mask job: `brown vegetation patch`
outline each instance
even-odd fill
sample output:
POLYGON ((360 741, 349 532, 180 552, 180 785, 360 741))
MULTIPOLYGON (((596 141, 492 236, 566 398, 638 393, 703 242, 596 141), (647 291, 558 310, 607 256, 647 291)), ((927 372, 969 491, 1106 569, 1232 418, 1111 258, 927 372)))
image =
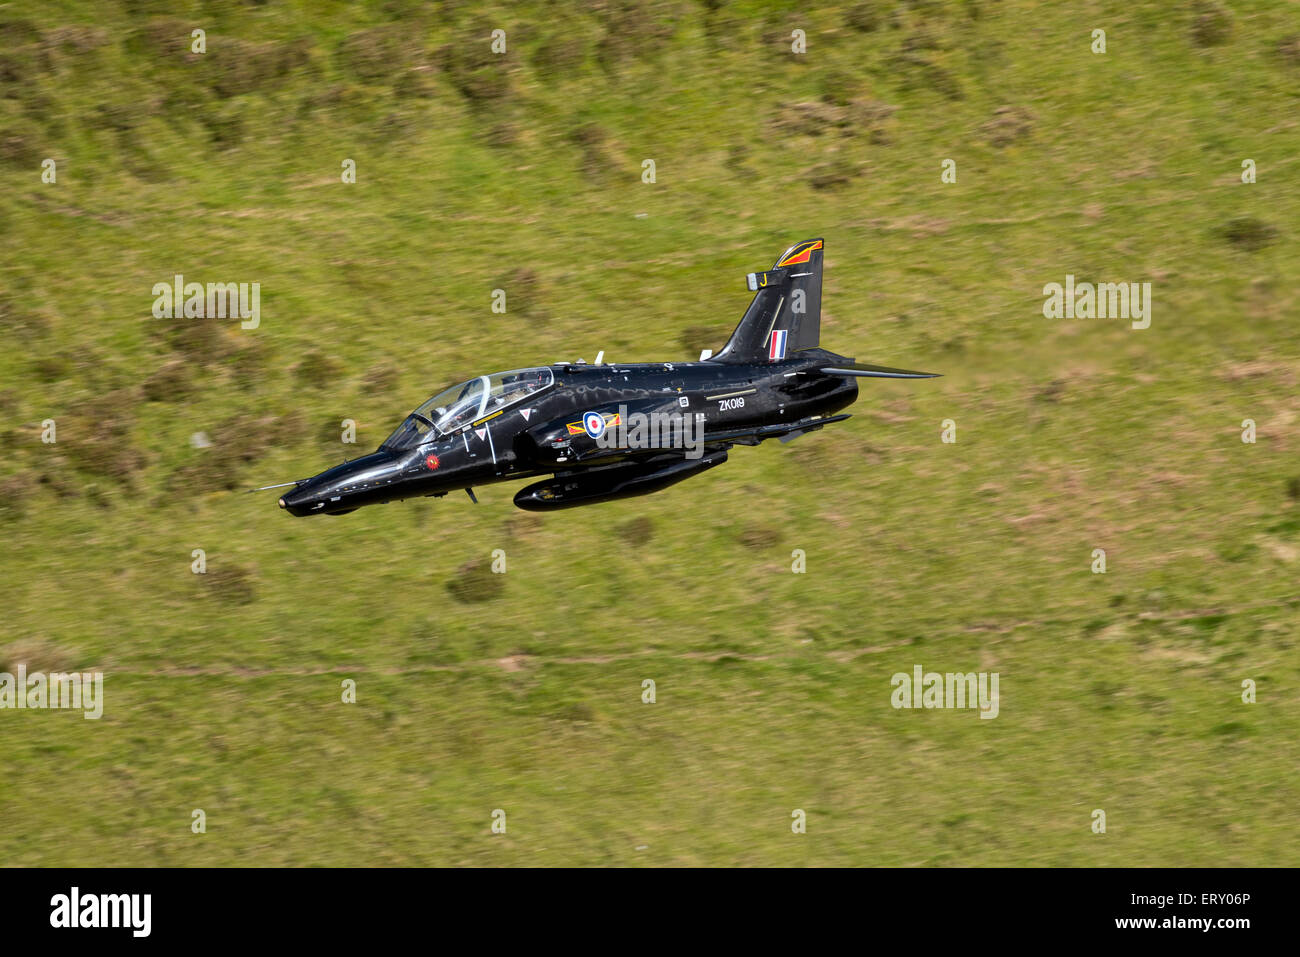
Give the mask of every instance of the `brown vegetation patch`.
POLYGON ((993 147, 1003 148, 1028 137, 1033 131, 1035 117, 1030 111, 1022 107, 1004 104, 996 109, 992 118, 980 127, 980 132, 993 147))
POLYGON ((504 575, 493 573, 490 560, 480 559, 463 564, 444 585, 453 598, 463 603, 480 603, 499 597, 504 589, 504 575))

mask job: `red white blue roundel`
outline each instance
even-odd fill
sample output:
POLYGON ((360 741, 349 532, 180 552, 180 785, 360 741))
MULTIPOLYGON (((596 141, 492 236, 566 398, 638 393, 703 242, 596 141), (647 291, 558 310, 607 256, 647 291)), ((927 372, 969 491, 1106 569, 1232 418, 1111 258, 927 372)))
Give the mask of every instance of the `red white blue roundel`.
POLYGON ((606 423, 603 415, 597 412, 588 412, 583 415, 583 425, 586 432, 592 439, 598 439, 604 434, 606 427, 606 423))

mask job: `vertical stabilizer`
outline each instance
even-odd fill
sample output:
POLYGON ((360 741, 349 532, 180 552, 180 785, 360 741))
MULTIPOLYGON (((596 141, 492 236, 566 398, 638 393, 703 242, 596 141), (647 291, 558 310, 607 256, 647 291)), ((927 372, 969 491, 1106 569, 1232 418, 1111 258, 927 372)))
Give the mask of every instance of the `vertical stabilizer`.
POLYGON ((712 360, 725 362, 779 361, 795 351, 819 347, 822 273, 824 242, 821 238, 796 243, 782 254, 770 270, 746 276, 748 286, 756 295, 726 345, 712 360))

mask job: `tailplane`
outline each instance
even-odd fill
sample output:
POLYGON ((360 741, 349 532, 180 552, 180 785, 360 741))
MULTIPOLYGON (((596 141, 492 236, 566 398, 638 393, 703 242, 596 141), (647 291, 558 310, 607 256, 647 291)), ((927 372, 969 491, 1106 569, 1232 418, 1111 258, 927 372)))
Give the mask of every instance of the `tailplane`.
POLYGON ((793 352, 819 347, 822 274, 824 243, 820 238, 797 243, 782 254, 769 271, 748 274, 746 281, 755 296, 724 348, 712 360, 734 363, 783 359, 793 352))
POLYGON ((914 379, 940 377, 941 374, 922 372, 858 363, 851 361, 839 362, 831 366, 820 368, 821 373, 846 377, 860 377, 914 379))

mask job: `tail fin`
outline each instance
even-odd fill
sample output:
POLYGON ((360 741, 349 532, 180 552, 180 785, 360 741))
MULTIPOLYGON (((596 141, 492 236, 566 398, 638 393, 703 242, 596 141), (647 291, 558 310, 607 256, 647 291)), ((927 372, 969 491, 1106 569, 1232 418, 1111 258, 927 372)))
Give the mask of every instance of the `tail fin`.
POLYGON ((735 363, 781 359, 796 351, 819 347, 820 311, 824 241, 819 238, 797 243, 780 256, 769 271, 747 275, 747 284, 756 294, 726 345, 713 359, 717 361, 735 363))

